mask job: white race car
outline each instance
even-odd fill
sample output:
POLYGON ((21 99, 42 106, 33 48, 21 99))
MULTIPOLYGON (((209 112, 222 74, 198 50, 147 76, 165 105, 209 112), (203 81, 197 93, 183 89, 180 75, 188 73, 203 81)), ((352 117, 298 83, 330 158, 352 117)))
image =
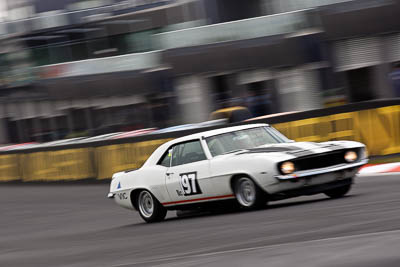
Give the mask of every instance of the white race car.
POLYGON ((120 172, 113 175, 108 196, 115 199, 116 203, 126 208, 137 210, 146 222, 160 221, 164 219, 168 210, 179 210, 214 207, 216 203, 236 205, 244 209, 252 209, 260 207, 271 201, 304 195, 323 193, 332 198, 342 197, 350 190, 354 177, 360 167, 368 162, 367 150, 363 144, 351 141, 336 141, 320 143, 296 142, 288 139, 275 129, 266 124, 252 124, 207 131, 172 140, 158 147, 140 169, 120 172))

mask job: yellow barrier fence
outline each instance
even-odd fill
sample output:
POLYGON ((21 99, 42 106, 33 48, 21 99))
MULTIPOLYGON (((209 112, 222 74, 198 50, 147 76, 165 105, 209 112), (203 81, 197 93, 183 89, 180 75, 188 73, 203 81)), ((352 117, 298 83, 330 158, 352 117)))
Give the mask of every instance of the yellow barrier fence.
MULTIPOLYGON (((67 149, 55 151, 30 152, 18 154, 6 154, 0 155, 0 182, 17 180, 28 181, 50 181, 79 180, 91 178, 96 178, 100 180, 111 178, 113 173, 125 170, 139 168, 157 147, 172 139, 159 139, 133 143, 106 145, 98 147, 67 149)), ((381 108, 345 113, 275 124, 273 126, 291 139, 298 141, 310 141, 317 142, 333 140, 355 140, 366 144, 371 155, 384 155, 400 153, 400 106, 390 106, 381 108)))
POLYGON ((291 139, 298 141, 305 141, 320 142, 332 140, 350 140, 359 141, 367 145, 371 155, 384 155, 400 153, 400 106, 392 106, 375 109, 365 110, 347 113, 337 114, 327 116, 277 124, 272 125, 291 139))
POLYGON ((4 155, 0 155, 0 181, 3 182, 7 182, 11 181, 20 180, 21 177, 20 172, 19 155, 17 154, 6 154, 4 155))
POLYGON ((104 146, 96 148, 95 157, 96 159, 97 175, 98 180, 111 178, 112 174, 120 171, 139 168, 147 159, 154 151, 157 147, 172 139, 162 139, 158 140, 153 140, 135 143, 131 143, 112 145, 104 146))
POLYGON ((22 169, 22 181, 66 181, 87 179, 95 177, 93 162, 93 148, 79 148, 77 149, 67 149, 56 151, 49 151, 29 153, 20 155, 20 166, 22 169))

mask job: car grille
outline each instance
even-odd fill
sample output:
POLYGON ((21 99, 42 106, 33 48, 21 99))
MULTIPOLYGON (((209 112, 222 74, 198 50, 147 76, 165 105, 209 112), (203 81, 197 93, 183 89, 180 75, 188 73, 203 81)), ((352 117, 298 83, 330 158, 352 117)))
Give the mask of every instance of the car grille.
MULTIPOLYGON (((347 150, 338 150, 340 151, 336 151, 328 153, 314 155, 300 158, 296 159, 293 160, 294 163, 297 171, 309 170, 314 169, 323 168, 340 164, 347 163, 344 158, 344 154, 345 154, 347 150)), ((356 151, 358 155, 359 155, 358 151, 356 151)))

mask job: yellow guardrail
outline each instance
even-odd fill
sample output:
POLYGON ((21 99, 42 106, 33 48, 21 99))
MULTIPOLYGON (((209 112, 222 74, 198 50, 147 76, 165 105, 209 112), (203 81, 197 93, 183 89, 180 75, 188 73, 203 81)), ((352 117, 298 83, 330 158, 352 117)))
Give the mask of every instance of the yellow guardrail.
POLYGON ((0 155, 0 182, 7 182, 11 181, 20 180, 21 178, 20 170, 19 166, 21 166, 19 162, 19 155, 17 154, 6 154, 4 155, 0 155))
MULTIPOLYGON (((111 178, 113 173, 129 169, 139 168, 153 151, 160 145, 171 139, 161 139, 130 143, 107 145, 97 147, 65 149, 52 151, 30 152, 15 154, 0 154, 0 182, 20 180, 25 181, 68 181, 92 178, 102 180, 111 178)), ((400 106, 389 106, 381 108, 358 111, 275 124, 273 126, 291 139, 298 141, 311 141, 318 142, 332 140, 355 140, 366 144, 371 155, 384 155, 400 153, 400 106)))
POLYGON ((63 181, 80 180, 95 177, 95 172, 93 164, 93 148, 80 148, 76 149, 66 149, 55 151, 36 152, 19 155, 20 159, 21 177, 22 181, 63 181))
POLYGON ((154 151, 157 147, 172 139, 161 139, 157 140, 153 140, 141 142, 112 145, 103 146, 95 149, 95 159, 97 170, 97 179, 107 179, 111 177, 113 173, 125 170, 134 169, 139 168, 154 151))
POLYGON ((306 141, 319 142, 331 140, 350 140, 359 141, 365 144, 368 148, 371 155, 384 155, 400 153, 400 105, 380 108, 358 111, 302 120, 276 124, 272 125, 291 139, 298 141, 306 141))

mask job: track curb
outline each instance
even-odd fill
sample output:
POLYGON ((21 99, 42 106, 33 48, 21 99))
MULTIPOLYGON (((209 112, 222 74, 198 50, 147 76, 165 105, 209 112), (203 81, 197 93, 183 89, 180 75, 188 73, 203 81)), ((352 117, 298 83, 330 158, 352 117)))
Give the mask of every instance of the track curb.
POLYGON ((374 164, 369 164, 365 165, 359 170, 358 174, 373 174, 392 173, 400 173, 400 162, 394 162, 394 163, 374 164))

